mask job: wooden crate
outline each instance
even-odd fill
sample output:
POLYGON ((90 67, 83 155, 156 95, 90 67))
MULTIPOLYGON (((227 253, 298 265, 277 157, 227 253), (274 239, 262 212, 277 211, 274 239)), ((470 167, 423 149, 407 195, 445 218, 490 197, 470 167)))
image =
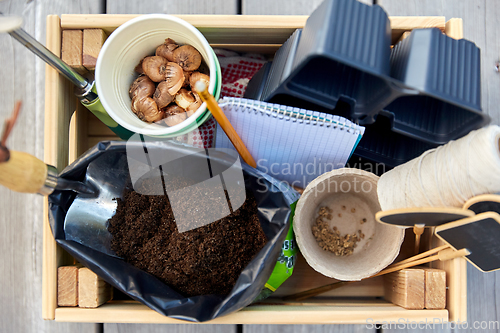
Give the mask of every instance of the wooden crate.
MULTIPOLYGON (((428 321, 466 321, 466 260, 455 259, 448 262, 434 265, 447 271, 448 287, 446 310, 407 310, 382 300, 383 284, 380 278, 349 285, 301 303, 283 303, 276 299, 270 298, 267 304, 253 305, 233 314, 213 320, 209 323, 254 324, 309 324, 332 323, 364 324, 369 320, 382 322, 408 320, 413 322, 428 321)), ((75 99, 71 83, 50 67, 46 65, 45 120, 45 161, 61 170, 83 152, 101 140, 116 139, 113 133, 101 123, 75 99)), ((57 246, 51 232, 48 220, 48 202, 45 198, 44 211, 43 260, 43 319, 76 322, 165 323, 185 323, 163 316, 136 301, 112 301, 96 309, 57 307, 57 267, 72 263, 73 259, 57 246)), ((214 47, 224 47, 239 51, 249 51, 273 54, 295 29, 304 26, 307 16, 178 15, 197 27, 214 47)), ((108 34, 135 15, 64 15, 60 17, 52 15, 47 17, 47 47, 56 54, 60 54, 62 29, 103 28, 108 34)), ((438 27, 453 38, 462 38, 462 19, 452 19, 445 23, 444 17, 390 17, 394 43, 404 32, 417 28, 438 27)), ((293 276, 278 290, 275 296, 290 294, 332 282, 309 267, 303 258, 299 257, 293 276)))

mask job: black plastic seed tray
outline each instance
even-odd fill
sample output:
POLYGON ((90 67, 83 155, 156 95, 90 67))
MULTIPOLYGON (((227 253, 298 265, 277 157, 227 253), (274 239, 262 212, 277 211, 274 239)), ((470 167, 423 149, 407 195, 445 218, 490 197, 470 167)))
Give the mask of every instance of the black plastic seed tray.
POLYGON ((446 36, 438 29, 415 29, 409 36, 394 47, 391 53, 391 77, 403 83, 405 87, 418 91, 418 95, 404 94, 383 108, 394 115, 394 131, 431 143, 442 144, 462 136, 474 129, 484 126, 491 119, 481 111, 480 62, 480 51, 473 42, 465 40, 456 40, 446 36))
MULTIPOLYGON (((460 137, 488 123, 490 118, 481 111, 480 97, 480 50, 470 41, 453 39, 443 34, 437 29, 417 29, 391 50, 391 31, 388 17, 381 7, 366 5, 354 0, 325 0, 311 15, 304 28, 297 30, 277 52, 272 63, 266 66, 250 81, 245 97, 275 103, 300 107, 344 116, 368 127, 365 136, 372 137, 370 144, 365 138, 360 142, 361 146, 377 146, 377 151, 393 152, 399 149, 405 150, 407 146, 432 147, 460 137), (379 123, 387 120, 376 121, 380 114, 387 118, 391 125, 387 130, 391 132, 382 134, 379 123), (349 106, 347 113, 340 111, 339 104, 349 106), (392 143, 396 139, 407 144, 392 143), (410 145, 411 140, 419 141, 410 145), (390 141, 381 138, 391 137, 390 141), (386 143, 394 146, 385 147, 386 143)), ((376 155, 378 159, 397 165, 407 161, 408 152, 398 151, 394 154, 376 155)))
POLYGON ((357 119, 365 118, 370 113, 375 113, 370 109, 381 109, 387 99, 385 95, 390 89, 380 89, 380 86, 387 86, 383 78, 390 75, 390 49, 391 32, 390 23, 386 13, 378 6, 369 6, 354 0, 325 0, 309 17, 303 30, 299 29, 289 38, 277 52, 267 76, 262 75, 262 81, 251 80, 245 97, 294 106, 298 103, 314 105, 319 110, 332 112, 339 100, 344 100, 352 106, 352 118, 357 119), (255 92, 261 92, 260 96, 255 95, 255 92))
POLYGON ((427 150, 437 147, 437 144, 431 144, 399 133, 392 130, 393 126, 393 115, 383 110, 377 117, 375 123, 365 127, 365 132, 354 152, 352 157, 359 157, 367 161, 384 164, 388 168, 393 168, 410 160, 419 156, 427 150))

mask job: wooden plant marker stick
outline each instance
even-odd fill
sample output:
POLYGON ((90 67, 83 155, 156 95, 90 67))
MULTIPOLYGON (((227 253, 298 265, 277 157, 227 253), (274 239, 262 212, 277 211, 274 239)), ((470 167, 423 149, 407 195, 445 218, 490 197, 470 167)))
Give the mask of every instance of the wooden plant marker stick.
POLYGON ((440 226, 435 228, 435 235, 453 248, 458 249, 465 248, 470 249, 471 255, 466 256, 466 260, 483 272, 487 272, 496 270, 500 270, 500 244, 498 240, 500 239, 500 214, 493 211, 489 211, 467 218, 463 219, 440 226))
MULTIPOLYGON (((378 273, 374 275, 363 280, 382 275, 394 272, 406 268, 408 268, 426 263, 437 260, 448 260, 460 257, 469 255, 471 253, 466 249, 462 249, 458 251, 457 252, 450 248, 442 250, 437 254, 430 257, 417 260, 397 265, 392 265, 378 273)), ((323 293, 343 286, 350 283, 356 282, 358 281, 341 281, 308 290, 298 293, 290 295, 283 297, 283 300, 289 301, 290 300, 303 300, 323 293)))
POLYGON ((415 266, 420 265, 434 261, 439 260, 443 261, 465 256, 469 255, 471 252, 467 249, 463 249, 456 251, 451 248, 447 249, 444 249, 437 254, 429 257, 402 264, 391 265, 390 267, 376 274, 372 277, 378 276, 393 272, 398 270, 415 266))
POLYGON ((450 248, 450 246, 446 244, 427 251, 414 256, 401 261, 393 264, 388 267, 388 268, 394 265, 399 265, 414 261, 420 259, 437 253, 442 250, 449 248, 450 248))
POLYGON ((465 218, 476 215, 473 211, 465 209, 452 207, 414 207, 412 208, 405 208, 382 211, 377 212, 375 217, 377 222, 395 226, 406 227, 413 227, 416 225, 425 224, 426 227, 433 227, 438 226, 465 218))
POLYGON ((88 308, 96 308, 99 306, 112 299, 112 290, 111 286, 89 269, 84 267, 79 269, 79 281, 78 283, 79 307, 88 308))
POLYGON ((417 254, 419 253, 420 246, 420 242, 421 236, 424 232, 425 230, 425 224, 415 224, 413 228, 413 231, 415 235, 415 244, 414 253, 417 254))
POLYGON ((472 198, 465 202, 463 208, 469 210, 473 211, 477 214, 488 212, 495 212, 500 214, 500 195, 496 194, 485 194, 483 195, 479 195, 472 198))
POLYGON ((300 301, 329 291, 332 290, 339 288, 345 285, 353 283, 358 281, 341 281, 337 282, 334 282, 334 283, 315 288, 294 294, 282 297, 284 301, 300 301))
POLYGON ((458 220, 475 215, 473 211, 461 208, 447 207, 414 207, 410 208, 403 208, 377 212, 376 217, 376 222, 403 227, 412 227, 415 235, 415 248, 414 253, 418 254, 419 252, 421 235, 422 235, 426 227, 433 227, 458 220))

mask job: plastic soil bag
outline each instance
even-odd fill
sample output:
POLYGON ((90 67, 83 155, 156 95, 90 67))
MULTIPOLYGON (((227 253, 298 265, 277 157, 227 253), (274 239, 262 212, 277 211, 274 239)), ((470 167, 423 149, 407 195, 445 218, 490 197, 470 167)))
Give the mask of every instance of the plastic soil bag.
MULTIPOLYGON (((289 219, 291 213, 290 204, 296 197, 296 192, 243 163, 239 164, 239 158, 233 154, 218 151, 192 148, 166 141, 160 142, 143 142, 139 141, 117 142, 112 141, 100 143, 88 151, 63 171, 60 177, 88 182, 87 170, 98 163, 103 172, 113 170, 113 174, 122 174, 127 175, 118 181, 133 187, 142 179, 162 173, 160 179, 166 180, 169 170, 182 170, 183 174, 196 175, 198 182, 220 182, 229 199, 235 191, 248 190, 252 192, 257 202, 259 220, 268 242, 243 270, 229 294, 225 295, 206 295, 185 297, 155 277, 129 264, 115 255, 110 248, 109 237, 100 237, 100 244, 95 244, 95 234, 107 234, 106 223, 97 223, 91 233, 85 237, 68 236, 70 231, 65 232, 65 217, 77 195, 71 191, 56 191, 49 198, 49 219, 56 242, 76 259, 116 288, 130 297, 169 317, 191 321, 203 322, 236 311, 248 305, 258 297, 267 283, 276 265, 278 258, 285 263, 282 249, 286 238, 292 236, 289 219), (199 166, 206 165, 208 160, 210 173, 192 171, 201 170, 199 166), (240 176, 237 170, 242 170, 240 176)), ((218 216, 211 216, 200 223, 205 225, 218 216)), ((161 194, 161 180, 157 195, 161 194)), ((111 216, 101 219, 106 222, 111 216)), ((116 200, 106 205, 116 204, 116 200)))

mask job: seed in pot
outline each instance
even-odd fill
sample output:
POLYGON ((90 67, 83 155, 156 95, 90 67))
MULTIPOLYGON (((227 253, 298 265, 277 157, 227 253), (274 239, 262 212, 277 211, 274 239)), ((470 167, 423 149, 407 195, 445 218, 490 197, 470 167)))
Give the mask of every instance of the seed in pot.
POLYGON ((155 86, 154 82, 149 79, 150 78, 144 75, 141 75, 134 81, 129 90, 129 95, 131 99, 135 98, 136 97, 151 97, 155 91, 155 86))
POLYGON ((320 217, 327 216, 328 212, 327 207, 322 207, 320 208, 318 213, 320 217))
POLYGON ((144 72, 152 81, 156 82, 160 82, 164 80, 166 73, 168 61, 164 58, 160 56, 151 56, 143 59, 142 64, 142 68, 144 72))
POLYGON ((184 75, 184 82, 182 86, 183 88, 187 88, 190 87, 190 78, 193 72, 185 71, 183 71, 184 75))
POLYGON ((339 231, 335 225, 331 230, 328 224, 321 219, 326 215, 328 215, 328 211, 332 211, 327 207, 321 207, 318 212, 318 216, 311 228, 312 233, 319 245, 323 250, 331 252, 338 256, 346 256, 352 254, 357 242, 360 240, 356 233, 341 236, 339 231))
POLYGON ((141 120, 152 123, 161 120, 163 117, 163 111, 159 110, 153 98, 149 97, 135 97, 132 101, 132 110, 141 120))
MULTIPOLYGON (((172 101, 182 108, 182 112, 170 113, 170 124, 178 123, 182 118, 186 119, 197 111, 203 103, 199 96, 190 84, 191 82, 204 81, 208 86, 210 79, 205 73, 209 72, 206 64, 202 62, 201 54, 192 45, 185 45, 179 46, 174 40, 167 38, 164 43, 158 46, 155 51, 155 55, 144 57, 136 67, 135 71, 141 74, 130 87, 129 94, 132 101, 131 109, 142 121, 153 122, 159 121, 172 101), (151 99, 144 98, 149 96, 151 99)), ((166 121, 161 122, 170 127, 175 125, 168 125, 166 121)))
POLYGON ((204 82, 206 87, 209 87, 210 82, 210 78, 208 75, 198 72, 194 71, 190 77, 190 85, 194 91, 199 92, 195 90, 195 85, 197 81, 201 81, 204 82))
POLYGON ((202 58, 200 53, 193 46, 189 45, 184 45, 175 49, 173 53, 173 61, 180 65, 185 71, 194 71, 200 67, 202 58))
POLYGON ((163 81, 159 83, 154 92, 153 98, 157 104, 158 108, 162 109, 170 104, 173 100, 173 96, 169 93, 169 89, 167 81, 163 81))
POLYGON ((170 105, 164 109, 164 117, 161 121, 160 123, 163 124, 163 123, 170 127, 179 124, 187 118, 185 110, 175 104, 171 104, 173 105, 170 105))
POLYGON ((192 92, 187 90, 187 89, 182 88, 175 97, 175 103, 179 106, 184 109, 187 109, 191 104, 196 102, 196 99, 192 92))
POLYGON ((167 38, 164 43, 157 47, 155 54, 157 56, 161 56, 165 58, 169 61, 174 61, 173 54, 174 50, 179 47, 179 45, 175 43, 176 42, 169 38, 167 38))
POLYGON ((165 81, 167 84, 168 92, 173 96, 180 90, 184 82, 184 72, 180 66, 173 62, 168 62, 166 66, 165 77, 165 81))
POLYGON ((203 102, 197 93, 192 91, 192 94, 195 98, 195 102, 191 103, 191 105, 186 108, 188 118, 189 117, 202 105, 203 102))
POLYGON ((356 209, 354 208, 352 208, 351 211, 353 213, 355 213, 356 209))
POLYGON ((134 71, 140 74, 144 74, 144 72, 142 68, 142 63, 144 59, 145 58, 141 59, 139 63, 134 69, 134 71))

